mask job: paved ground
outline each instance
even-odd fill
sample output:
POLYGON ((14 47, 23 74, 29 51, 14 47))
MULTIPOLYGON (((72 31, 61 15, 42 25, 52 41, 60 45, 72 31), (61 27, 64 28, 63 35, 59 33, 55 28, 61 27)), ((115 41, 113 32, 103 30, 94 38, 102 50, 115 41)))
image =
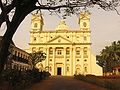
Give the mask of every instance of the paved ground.
POLYGON ((102 88, 95 85, 91 84, 81 81, 77 80, 72 77, 65 77, 57 76, 55 77, 50 77, 49 79, 45 80, 44 80, 41 82, 34 85, 29 89, 26 90, 108 90, 103 88, 102 88))

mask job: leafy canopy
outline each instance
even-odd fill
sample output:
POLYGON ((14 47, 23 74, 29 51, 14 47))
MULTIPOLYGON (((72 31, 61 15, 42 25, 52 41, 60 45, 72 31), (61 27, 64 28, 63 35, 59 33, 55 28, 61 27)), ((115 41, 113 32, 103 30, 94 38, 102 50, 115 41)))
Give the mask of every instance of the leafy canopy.
POLYGON ((118 64, 120 63, 120 41, 115 42, 117 41, 111 42, 113 43, 109 46, 106 46, 100 53, 100 55, 97 55, 97 60, 98 64, 104 68, 104 71, 109 72, 107 71, 111 72, 113 67, 118 64))

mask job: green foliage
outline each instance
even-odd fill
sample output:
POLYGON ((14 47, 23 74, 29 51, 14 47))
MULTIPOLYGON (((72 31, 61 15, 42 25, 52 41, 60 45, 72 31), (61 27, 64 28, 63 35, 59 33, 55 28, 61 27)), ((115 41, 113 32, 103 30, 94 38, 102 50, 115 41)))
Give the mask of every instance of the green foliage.
MULTIPOLYGON (((74 78, 76 78, 76 79, 84 81, 90 83, 94 84, 98 86, 106 88, 110 90, 120 90, 120 84, 119 86, 120 81, 118 82, 113 82, 113 80, 111 79, 107 79, 107 77, 101 78, 96 76, 90 75, 86 76, 80 75, 75 75, 74 78)), ((117 79, 116 78, 116 80, 117 80, 117 79)))
POLYGON ((37 51, 39 52, 35 52, 30 54, 32 58, 33 67, 34 66, 37 64, 37 63, 42 61, 46 59, 46 53, 45 53, 41 51, 37 51))
POLYGON ((107 46, 101 51, 100 55, 98 55, 96 56, 98 64, 104 68, 104 72, 112 72, 112 68, 119 63, 120 63, 120 41, 117 42, 115 41, 113 42, 112 43, 110 46, 107 46))
POLYGON ((45 72, 40 72, 36 69, 25 71, 21 71, 13 69, 6 69, 8 70, 3 70, 3 71, 2 73, 0 78, 1 80, 2 78, 1 83, 4 82, 9 82, 9 84, 12 88, 12 90, 22 90, 28 86, 29 86, 35 83, 39 82, 43 79, 50 76, 50 74, 49 73, 44 71, 45 72))

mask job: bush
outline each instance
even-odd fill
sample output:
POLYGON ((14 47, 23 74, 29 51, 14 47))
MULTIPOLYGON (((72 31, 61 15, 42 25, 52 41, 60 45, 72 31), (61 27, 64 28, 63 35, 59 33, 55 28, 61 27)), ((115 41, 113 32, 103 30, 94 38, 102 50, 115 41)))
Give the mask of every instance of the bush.
POLYGON ((25 89, 25 87, 35 83, 39 82, 43 79, 47 77, 49 77, 50 74, 49 73, 44 71, 45 72, 40 72, 36 69, 24 71, 21 71, 13 69, 7 69, 9 70, 4 70, 1 75, 2 81, 6 81, 10 83, 8 84, 11 85, 12 89, 13 90, 23 90, 24 87, 25 89))
POLYGON ((75 78, 79 80, 80 80, 94 84, 98 85, 98 86, 106 88, 112 90, 120 90, 120 86, 119 83, 115 83, 111 81, 111 82, 105 79, 101 79, 96 76, 92 75, 82 76, 84 75, 74 75, 75 78))

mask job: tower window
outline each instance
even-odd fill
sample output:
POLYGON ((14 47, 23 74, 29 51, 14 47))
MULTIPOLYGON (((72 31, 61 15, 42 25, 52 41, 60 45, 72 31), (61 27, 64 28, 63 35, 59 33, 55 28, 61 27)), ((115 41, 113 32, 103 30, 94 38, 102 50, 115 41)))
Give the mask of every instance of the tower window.
POLYGON ((83 22, 83 26, 86 27, 87 26, 86 22, 83 22))
POLYGON ((36 37, 34 37, 34 41, 36 41, 36 37))
POLYGON ((85 42, 87 39, 87 37, 85 35, 84 38, 85 42))
POLYGON ((35 29, 36 28, 38 24, 36 22, 34 25, 35 29))

